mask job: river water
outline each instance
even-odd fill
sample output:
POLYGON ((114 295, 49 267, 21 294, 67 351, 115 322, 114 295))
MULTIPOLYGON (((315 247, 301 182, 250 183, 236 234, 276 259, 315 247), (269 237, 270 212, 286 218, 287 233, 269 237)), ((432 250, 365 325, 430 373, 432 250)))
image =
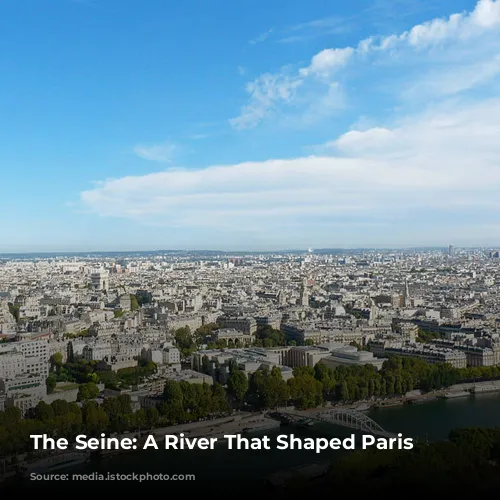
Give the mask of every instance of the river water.
MULTIPOLYGON (((246 437, 270 436, 272 450, 229 450, 224 442, 217 445, 215 450, 183 450, 175 451, 150 449, 106 458, 100 461, 80 466, 72 472, 79 473, 110 473, 195 474, 197 482, 217 478, 226 480, 249 481, 260 480, 274 473, 301 465, 317 462, 324 462, 348 452, 344 451, 325 450, 318 454, 313 451, 305 450, 285 451, 275 449, 276 437, 281 434, 293 434, 298 437, 311 437, 344 438, 352 434, 353 430, 327 424, 319 423, 310 427, 284 426, 273 430, 248 434, 246 437)), ((430 441, 446 439, 452 429, 459 427, 478 426, 492 427, 500 426, 500 393, 479 395, 451 400, 441 400, 420 404, 374 410, 367 414, 387 431, 397 433, 401 432, 405 437, 423 438, 430 441)))

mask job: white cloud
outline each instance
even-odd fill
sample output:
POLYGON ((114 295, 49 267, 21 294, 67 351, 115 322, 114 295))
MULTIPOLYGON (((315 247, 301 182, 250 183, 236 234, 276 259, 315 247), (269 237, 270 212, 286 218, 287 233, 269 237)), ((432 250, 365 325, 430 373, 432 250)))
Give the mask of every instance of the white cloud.
POLYGON ((273 231, 290 224, 310 230, 316 225, 391 224, 398 218, 411 214, 423 224, 430 209, 434 217, 456 215, 464 211, 480 213, 499 209, 500 171, 500 99, 493 99, 478 104, 446 105, 430 108, 421 115, 408 117, 390 127, 373 128, 363 131, 349 131, 327 145, 328 154, 287 160, 273 160, 222 166, 211 166, 197 170, 173 169, 163 172, 108 181, 81 194, 81 200, 86 207, 103 216, 131 218, 142 222, 175 226, 226 229, 237 226, 248 231, 273 231))
POLYGON ((422 47, 436 44, 455 39, 466 40, 484 34, 485 30, 489 30, 500 26, 500 0, 479 0, 474 10, 470 13, 466 12, 458 13, 453 14, 447 18, 438 18, 415 26, 409 30, 400 34, 382 38, 377 48, 385 49, 398 44, 407 44, 414 47, 422 47))
POLYGON ((317 19, 307 22, 294 25, 289 27, 287 31, 294 32, 308 30, 320 30, 325 29, 329 30, 333 28, 340 28, 346 24, 346 19, 339 17, 327 17, 325 18, 317 19))
POLYGON ((313 75, 325 78, 331 77, 332 73, 337 69, 343 67, 354 53, 354 49, 349 47, 341 49, 326 49, 318 53, 312 58, 310 66, 303 68, 299 71, 300 75, 306 77, 310 75, 313 75))
POLYGON ((337 112, 345 107, 346 103, 345 93, 341 86, 336 82, 328 84, 324 90, 314 99, 312 99, 308 107, 300 114, 300 125, 304 126, 313 125, 320 121, 326 117, 330 117, 332 113, 337 112))
POLYGON ((262 86, 262 80, 270 80, 270 74, 263 75, 246 86, 250 101, 242 108, 240 115, 229 122, 236 128, 252 128, 270 116, 269 110, 277 111, 299 102, 307 108, 316 107, 324 95, 318 88, 318 80, 328 87, 332 82, 341 83, 344 67, 355 64, 360 72, 373 63, 390 67, 399 72, 400 79, 406 76, 407 81, 403 83, 400 97, 413 99, 420 94, 424 98, 462 92, 491 79, 499 74, 500 36, 500 0, 480 0, 473 11, 453 14, 447 18, 438 18, 415 26, 404 32, 383 37, 370 37, 360 41, 355 47, 327 48, 314 55, 308 65, 291 72, 289 68, 272 75, 272 81, 286 92, 287 98, 283 98, 275 85, 262 86), (307 91, 312 84, 316 91, 313 97, 307 91), (412 74, 406 72, 410 66, 415 70, 412 74), (255 87, 259 87, 259 93, 253 92, 255 87), (294 93, 287 92, 293 87, 294 93))
MULTIPOLYGON (((369 235, 394 234, 393 244, 403 244, 414 236, 423 245, 422 234, 451 241, 454 232, 468 239, 485 242, 500 207, 500 89, 497 78, 500 72, 500 1, 481 0, 473 12, 456 14, 445 20, 434 20, 390 37, 365 39, 354 48, 328 49, 292 70, 288 66, 276 73, 267 73, 246 85, 250 100, 231 124, 240 129, 252 127, 284 109, 293 111, 308 126, 317 118, 346 108, 346 91, 355 87, 342 80, 343 67, 358 65, 360 79, 367 82, 361 94, 369 97, 374 107, 347 120, 344 132, 323 145, 316 156, 211 166, 195 170, 175 169, 145 175, 104 181, 81 194, 82 206, 102 216, 129 218, 145 224, 186 228, 233 231, 261 238, 287 238, 291 241, 303 241, 317 234, 355 234, 351 228, 359 228, 359 243, 369 243, 369 235), (384 86, 387 106, 391 111, 389 118, 376 120, 377 86, 384 86), (376 81, 370 72, 377 70, 386 80, 376 81)), ((144 149, 150 159, 165 157, 144 149)), ((319 246, 311 240, 309 246, 319 246)))
POLYGON ((346 133, 335 141, 329 144, 330 148, 335 148, 341 152, 347 152, 354 151, 358 153, 367 151, 380 150, 386 152, 388 147, 392 147, 396 138, 396 132, 385 128, 378 127, 374 127, 364 131, 353 130, 346 133))
POLYGON ((273 32, 275 30, 272 28, 267 31, 261 34, 255 38, 249 41, 249 44, 253 45, 264 42, 273 32))
POLYGON ((500 25, 500 4, 498 1, 490 0, 484 0, 479 2, 471 17, 473 23, 478 26, 488 27, 492 27, 500 25))
POLYGON ((476 61, 444 64, 440 68, 425 72, 418 76, 402 87, 401 94, 406 100, 418 98, 425 99, 430 97, 433 98, 454 95, 489 83, 497 77, 500 73, 500 52, 496 55, 490 55, 476 61))
POLYGON ((294 43, 329 35, 336 35, 350 31, 352 28, 352 24, 350 24, 353 19, 352 17, 347 18, 333 17, 327 17, 291 26, 285 29, 283 33, 283 37, 278 40, 279 43, 294 43))
POLYGON ((146 160, 154 161, 159 162, 171 162, 175 153, 177 152, 178 148, 176 145, 170 142, 166 142, 161 144, 139 145, 134 147, 134 153, 138 156, 146 160))
POLYGON ((284 72, 277 74, 266 73, 253 81, 248 83, 246 89, 251 98, 249 104, 243 107, 241 114, 236 118, 230 120, 230 124, 235 128, 240 129, 251 128, 258 124, 261 120, 265 118, 275 109, 277 104, 281 102, 290 102, 294 96, 297 89, 301 83, 298 79, 289 77, 284 72))

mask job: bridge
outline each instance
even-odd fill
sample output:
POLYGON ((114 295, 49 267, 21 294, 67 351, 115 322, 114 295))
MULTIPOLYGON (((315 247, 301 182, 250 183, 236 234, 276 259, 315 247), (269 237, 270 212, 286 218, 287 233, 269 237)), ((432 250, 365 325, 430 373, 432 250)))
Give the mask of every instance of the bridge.
POLYGON ((343 409, 345 410, 322 410, 316 413, 309 414, 290 411, 281 413, 295 422, 307 420, 322 422, 349 428, 355 429, 368 434, 389 438, 398 436, 397 434, 385 431, 379 424, 364 414, 355 410, 343 409))

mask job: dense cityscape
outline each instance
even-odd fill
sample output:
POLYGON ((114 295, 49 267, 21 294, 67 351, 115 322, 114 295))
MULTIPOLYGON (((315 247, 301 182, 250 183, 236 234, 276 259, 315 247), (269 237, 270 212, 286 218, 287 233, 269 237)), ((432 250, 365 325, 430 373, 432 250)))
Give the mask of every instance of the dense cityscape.
POLYGON ((6 1, 0 1, 0 133, 1 197, 0 292, 0 499, 62 495, 123 496, 231 497, 282 500, 331 497, 491 497, 500 491, 500 292, 499 192, 500 188, 500 0, 412 0, 193 2, 114 0, 6 1))
POLYGON ((500 365, 500 257, 496 249, 457 249, 450 245, 445 249, 393 251, 314 251, 259 255, 174 252, 135 254, 72 256, 8 256, 0 260, 0 442, 4 463, 12 467, 20 460, 27 468, 34 459, 28 435, 36 430, 63 435, 75 435, 83 429, 92 436, 102 432, 119 433, 201 422, 239 414, 239 426, 261 431, 280 425, 267 414, 287 405, 300 411, 327 406, 349 407, 362 411, 377 406, 398 405, 431 397, 457 397, 471 393, 499 391, 500 365))

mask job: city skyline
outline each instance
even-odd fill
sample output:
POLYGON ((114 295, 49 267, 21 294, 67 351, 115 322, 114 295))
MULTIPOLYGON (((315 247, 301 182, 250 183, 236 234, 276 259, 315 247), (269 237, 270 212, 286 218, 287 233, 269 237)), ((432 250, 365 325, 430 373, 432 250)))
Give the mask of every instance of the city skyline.
POLYGON ((498 133, 500 126, 500 0, 461 1, 365 0, 333 7, 321 0, 291 7, 281 0, 270 5, 260 1, 249 6, 196 1, 171 7, 158 0, 140 6, 133 1, 61 0, 54 2, 4 2, 0 7, 0 26, 6 50, 1 53, 0 118, 2 181, 1 220, 5 235, 0 243, 0 253, 51 252, 138 251, 163 248, 275 251, 290 248, 395 248, 424 247, 497 247, 500 180, 498 133))
POLYGON ((437 246, 413 246, 399 247, 379 246, 371 247, 367 246, 320 248, 315 249, 307 248, 278 248, 269 250, 257 249, 253 250, 249 249, 195 248, 148 249, 144 250, 135 249, 125 250, 121 249, 109 250, 52 251, 10 252, 0 252, 0 260, 8 260, 12 258, 20 258, 30 260, 34 258, 50 258, 54 256, 63 258, 92 256, 93 257, 107 256, 112 257, 121 256, 128 258, 137 255, 142 258, 149 256, 172 256, 186 254, 193 254, 197 257, 223 256, 266 255, 307 255, 311 256, 344 255, 363 253, 418 253, 441 252, 451 255, 456 252, 482 252, 499 253, 498 246, 470 246, 441 245, 437 246))

